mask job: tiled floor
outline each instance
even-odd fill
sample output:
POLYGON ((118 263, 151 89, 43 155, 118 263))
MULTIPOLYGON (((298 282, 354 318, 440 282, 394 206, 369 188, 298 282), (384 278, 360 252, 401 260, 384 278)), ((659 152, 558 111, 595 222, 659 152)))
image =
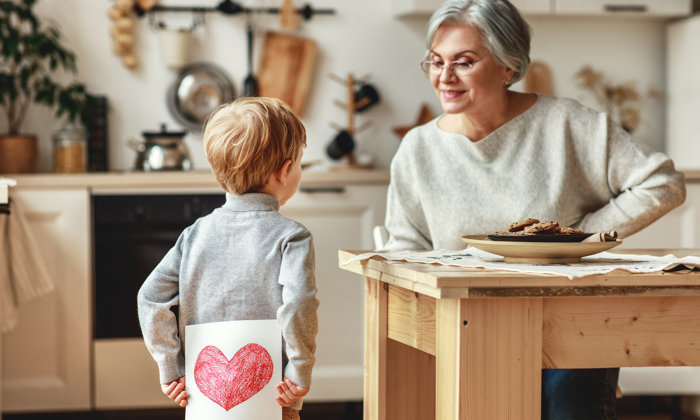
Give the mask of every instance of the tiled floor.
MULTIPOLYGON (((36 414, 4 414, 2 420, 184 420, 184 409, 176 409, 158 410, 118 411, 102 412, 80 413, 36 414)), ((362 420, 362 402, 348 402, 346 403, 305 403, 302 415, 302 420, 362 420)))
MULTIPOLYGON (((678 414, 678 401, 668 397, 648 397, 644 398, 632 397, 626 397, 618 401, 619 420, 700 420, 700 418, 678 414)), ((158 420, 184 420, 184 410, 180 409, 162 410, 122 411, 82 413, 4 415, 2 420, 158 420)), ((362 402, 349 402, 347 403, 306 403, 302 412, 302 420, 362 420, 362 402)))
POLYGON ((696 417, 686 414, 682 414, 680 409, 681 403, 680 397, 624 397, 618 401, 618 410, 619 420, 700 420, 696 417))

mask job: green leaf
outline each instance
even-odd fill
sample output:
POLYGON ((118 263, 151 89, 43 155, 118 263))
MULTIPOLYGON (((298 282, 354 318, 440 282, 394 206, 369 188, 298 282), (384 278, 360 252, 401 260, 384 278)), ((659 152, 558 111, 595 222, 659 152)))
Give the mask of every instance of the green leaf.
MULTIPOLYGON (((21 102, 26 101, 39 105, 54 108, 57 117, 66 116, 73 121, 81 114, 90 95, 82 84, 74 82, 65 87, 54 80, 54 71, 60 68, 72 73, 77 73, 76 56, 63 42, 63 38, 59 30, 52 26, 44 24, 35 14, 34 10, 37 0, 0 0, 0 106, 7 108, 14 107, 18 109, 21 102)), ((15 123, 11 121, 10 127, 19 130, 15 123)), ((17 121, 23 119, 18 116, 17 121)))

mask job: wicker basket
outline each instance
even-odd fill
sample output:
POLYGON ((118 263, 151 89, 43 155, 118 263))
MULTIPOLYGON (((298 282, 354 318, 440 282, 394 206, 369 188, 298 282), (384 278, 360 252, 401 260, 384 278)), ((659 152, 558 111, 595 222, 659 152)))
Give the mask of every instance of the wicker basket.
POLYGON ((18 135, 14 136, 0 136, 0 174, 27 173, 35 173, 37 169, 38 155, 38 146, 37 137, 33 135, 18 135))

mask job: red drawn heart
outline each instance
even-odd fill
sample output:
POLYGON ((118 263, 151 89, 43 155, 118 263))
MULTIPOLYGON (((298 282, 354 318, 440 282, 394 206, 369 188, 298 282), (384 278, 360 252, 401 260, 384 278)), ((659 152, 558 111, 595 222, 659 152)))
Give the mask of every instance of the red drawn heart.
POLYGON ((273 371, 273 362, 267 350, 258 344, 251 343, 241 347, 230 360, 215 346, 207 346, 199 354, 195 363, 194 374, 195 383, 204 395, 227 411, 250 398, 260 391, 271 379, 273 371))

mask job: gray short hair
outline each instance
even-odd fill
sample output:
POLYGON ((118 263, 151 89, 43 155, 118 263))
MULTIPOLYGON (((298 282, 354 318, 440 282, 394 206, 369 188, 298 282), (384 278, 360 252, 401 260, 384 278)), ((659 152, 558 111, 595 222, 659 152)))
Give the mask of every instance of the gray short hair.
POLYGON ((433 14, 428 24, 427 41, 427 47, 429 51, 438 28, 444 24, 461 24, 468 25, 474 28, 481 34, 487 47, 494 57, 509 68, 516 72, 508 83, 509 86, 523 78, 530 63, 530 41, 531 29, 518 10, 507 0, 447 0, 433 14))

